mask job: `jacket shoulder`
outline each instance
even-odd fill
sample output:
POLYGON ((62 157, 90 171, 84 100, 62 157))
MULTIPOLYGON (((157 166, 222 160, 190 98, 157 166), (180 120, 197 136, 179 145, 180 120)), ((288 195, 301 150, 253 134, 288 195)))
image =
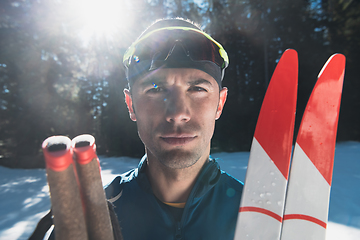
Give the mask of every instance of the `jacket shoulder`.
POLYGON ((244 184, 240 181, 234 177, 222 170, 221 171, 221 181, 230 187, 237 191, 238 191, 242 192, 244 184))
POLYGON ((109 184, 105 187, 105 191, 106 197, 110 202, 114 202, 115 201, 121 196, 122 192, 123 189, 125 185, 131 183, 136 178, 138 173, 138 169, 136 168, 129 171, 118 176, 109 184))

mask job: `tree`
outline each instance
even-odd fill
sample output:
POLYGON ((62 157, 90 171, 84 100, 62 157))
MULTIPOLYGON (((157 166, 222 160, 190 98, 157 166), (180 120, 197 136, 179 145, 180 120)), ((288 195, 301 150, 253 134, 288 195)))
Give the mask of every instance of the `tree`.
POLYGON ((324 0, 323 5, 328 16, 328 22, 326 36, 330 46, 331 52, 338 52, 343 53, 346 57, 346 67, 342 100, 339 123, 338 138, 340 140, 354 140, 358 141, 360 138, 360 128, 359 124, 360 118, 360 112, 357 110, 360 109, 360 97, 358 93, 360 86, 358 79, 358 68, 360 56, 360 4, 358 1, 348 0, 344 1, 338 0, 324 0))
MULTIPOLYGON (((339 52, 346 54, 347 64, 338 134, 340 140, 359 140, 360 129, 359 123, 359 103, 357 73, 360 39, 359 25, 360 3, 352 0, 277 0, 273 1, 257 0, 205 0, 199 1, 141 0, 125 1, 118 10, 124 20, 118 22, 112 36, 93 35, 84 40, 82 33, 86 22, 78 20, 80 12, 70 12, 75 1, 44 0, 40 1, 25 0, 18 2, 9 0, 0 2, 0 138, 0 164, 10 166, 42 166, 41 144, 44 139, 52 135, 66 135, 72 137, 84 133, 89 133, 95 136, 99 154, 138 156, 143 154, 143 147, 137 135, 136 124, 129 119, 122 91, 127 84, 121 58, 127 48, 150 23, 160 18, 173 17, 188 18, 201 24, 202 28, 222 44, 229 54, 230 62, 222 85, 229 87, 229 95, 221 120, 217 122, 213 142, 213 151, 232 151, 249 150, 259 111, 271 75, 283 51, 288 48, 293 48, 299 52, 299 86, 296 125, 298 129, 302 114, 321 67, 332 53, 339 52)), ((95 9, 90 18, 100 20, 101 9, 95 9)))
POLYGON ((1 147, 2 163, 8 166, 40 166, 44 164, 39 151, 43 140, 48 136, 56 134, 72 135, 79 131, 87 131, 89 127, 89 112, 85 102, 79 103, 77 95, 81 86, 78 77, 84 74, 82 59, 83 54, 81 48, 77 48, 78 41, 64 32, 64 26, 61 21, 55 21, 54 16, 63 16, 55 11, 57 6, 52 6, 52 1, 35 2, 25 1, 20 3, 2 2, 0 6, 6 17, 2 19, 0 31, 1 41, 0 45, 2 70, 0 78, 3 90, 1 101, 1 147))

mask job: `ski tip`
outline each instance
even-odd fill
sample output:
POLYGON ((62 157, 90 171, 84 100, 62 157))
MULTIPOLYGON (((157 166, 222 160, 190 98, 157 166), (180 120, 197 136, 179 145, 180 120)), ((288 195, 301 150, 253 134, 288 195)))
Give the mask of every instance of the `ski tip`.
POLYGON ((278 82, 280 78, 281 80, 289 83, 290 79, 291 80, 295 81, 297 87, 298 75, 298 54, 296 50, 292 49, 286 49, 279 60, 270 81, 269 87, 275 83, 273 82, 278 82), (277 79, 276 81, 272 79, 277 79))
POLYGON ((339 53, 334 53, 334 54, 330 56, 328 61, 329 61, 333 58, 335 57, 343 60, 344 62, 346 58, 343 54, 339 53))
POLYGON ((280 60, 278 61, 281 61, 281 59, 286 59, 288 61, 290 58, 297 66, 298 62, 298 54, 296 50, 292 49, 286 49, 283 53, 280 60))
POLYGON ((339 70, 337 71, 344 71, 345 69, 346 58, 343 54, 339 53, 334 53, 336 54, 331 55, 327 61, 324 65, 320 72, 319 71, 318 78, 319 78, 322 76, 324 71, 328 66, 328 64, 330 68, 334 68, 339 70))
POLYGON ((284 53, 289 54, 296 56, 296 58, 298 54, 296 50, 294 49, 288 48, 290 49, 286 49, 283 54, 286 54, 284 53))
POLYGON ((266 92, 259 115, 255 131, 254 136, 281 172, 286 179, 288 178, 289 164, 293 139, 293 134, 296 108, 298 73, 298 61, 297 52, 292 49, 287 49, 282 55, 275 69, 266 92))
POLYGON ((345 68, 345 56, 341 54, 335 54, 330 57, 321 70, 314 88, 311 94, 302 119, 297 139, 297 142, 302 149, 330 185, 331 185, 333 163, 336 140, 338 121, 341 99, 345 68))

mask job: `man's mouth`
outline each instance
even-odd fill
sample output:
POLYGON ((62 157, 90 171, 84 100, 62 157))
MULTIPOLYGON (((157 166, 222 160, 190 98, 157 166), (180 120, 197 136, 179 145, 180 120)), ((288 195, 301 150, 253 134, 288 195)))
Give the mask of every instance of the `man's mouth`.
POLYGON ((176 135, 172 136, 170 135, 168 136, 161 136, 160 138, 165 142, 168 144, 173 145, 184 145, 192 141, 196 138, 196 136, 190 135, 176 135))

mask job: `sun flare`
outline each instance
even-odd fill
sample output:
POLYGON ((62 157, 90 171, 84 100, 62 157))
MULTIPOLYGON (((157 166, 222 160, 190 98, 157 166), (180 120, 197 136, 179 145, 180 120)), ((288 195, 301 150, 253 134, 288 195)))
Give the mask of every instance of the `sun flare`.
POLYGON ((126 19, 127 15, 125 10, 124 12, 125 6, 127 1, 119 0, 77 0, 72 2, 73 4, 73 11, 76 16, 76 18, 82 27, 82 29, 79 33, 80 37, 85 41, 87 41, 93 37, 104 37, 111 38, 113 34, 121 30, 122 26, 126 25, 126 19))

